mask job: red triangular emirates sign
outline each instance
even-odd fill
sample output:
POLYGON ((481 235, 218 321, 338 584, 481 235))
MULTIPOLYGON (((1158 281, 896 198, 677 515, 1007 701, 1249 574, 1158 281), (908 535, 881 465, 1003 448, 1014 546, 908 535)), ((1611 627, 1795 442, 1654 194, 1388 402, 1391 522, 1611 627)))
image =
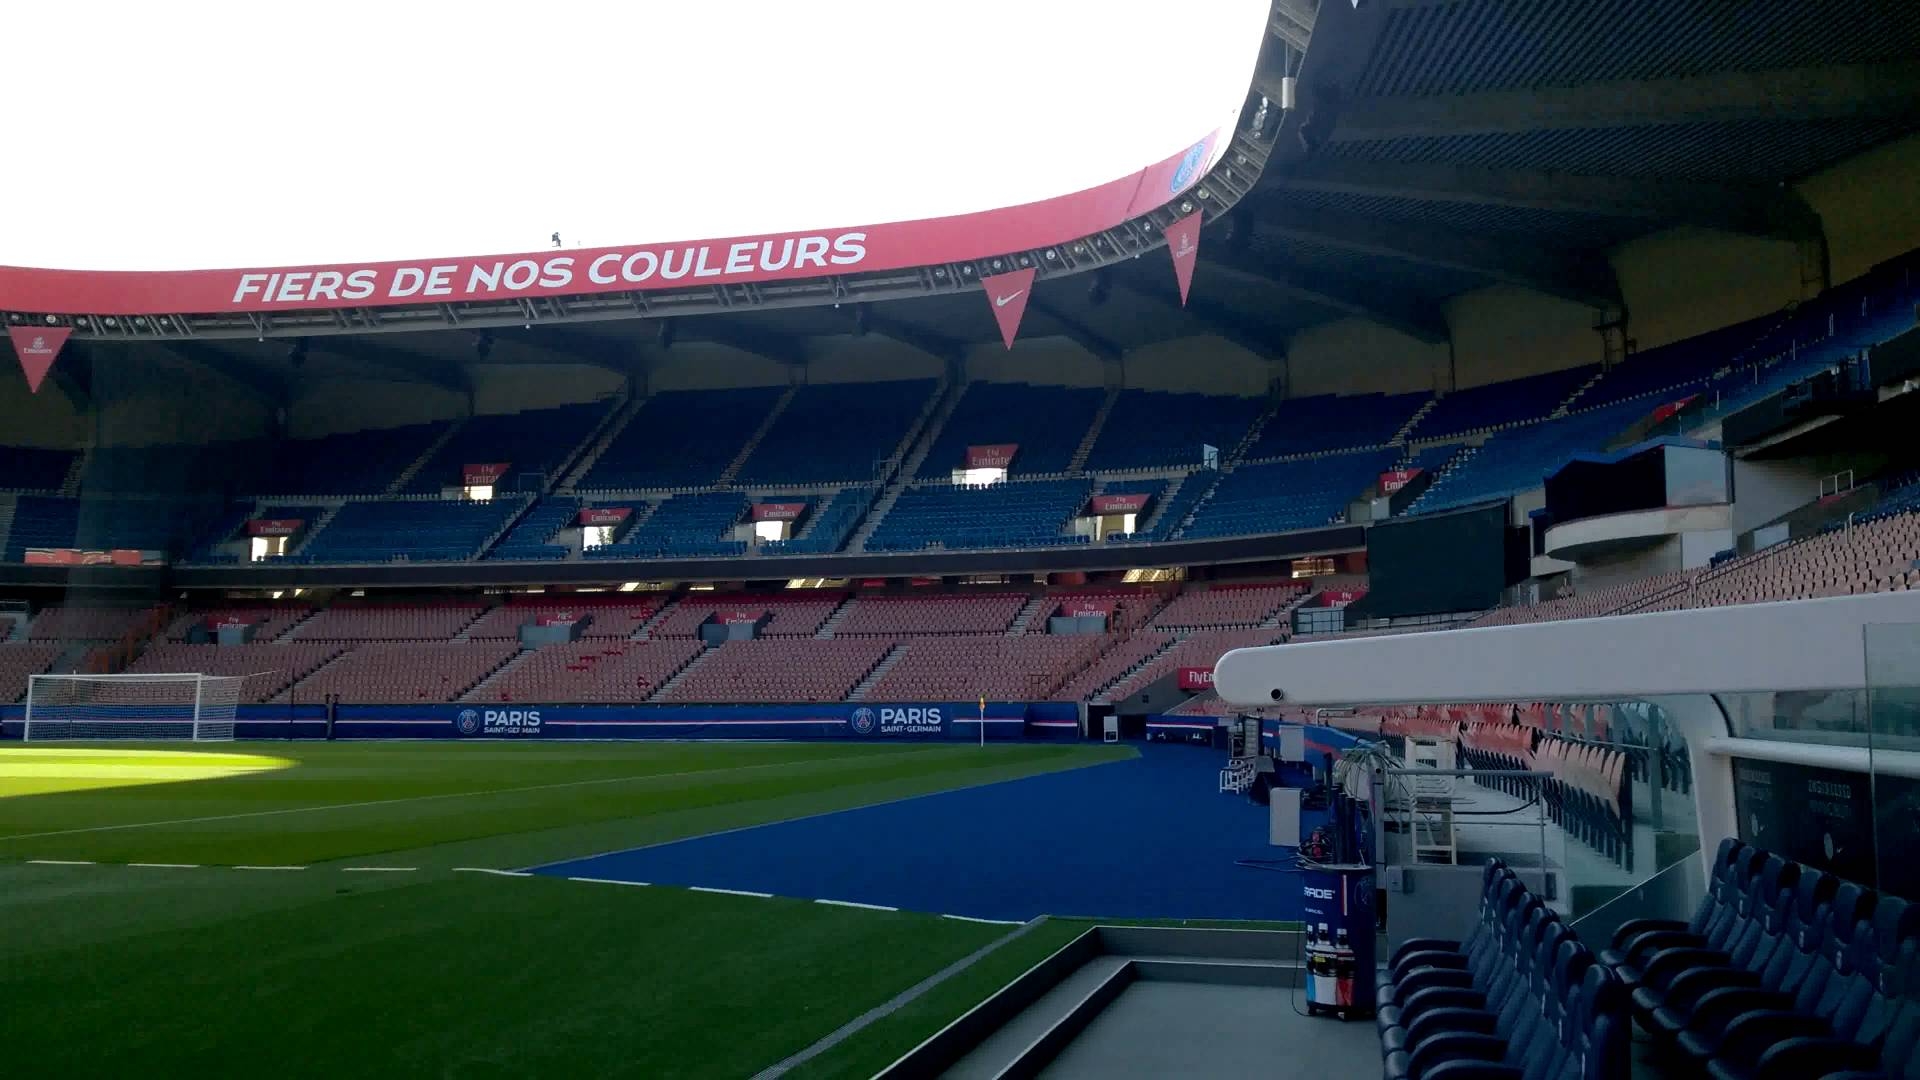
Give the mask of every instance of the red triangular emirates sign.
POLYGON ((20 361, 31 392, 37 393, 50 369, 71 332, 71 328, 62 327, 54 328, 10 327, 9 332, 13 347, 20 361))
POLYGON ((1182 305, 1186 304, 1197 259, 1199 234, 1202 221, 1202 212, 1197 211, 1172 223, 1165 231, 1167 248, 1172 259, 1182 305))
POLYGON ((1029 300, 1036 272, 1032 267, 1008 273, 984 277, 981 281, 1007 349, 1011 349, 1023 314, 1029 300))

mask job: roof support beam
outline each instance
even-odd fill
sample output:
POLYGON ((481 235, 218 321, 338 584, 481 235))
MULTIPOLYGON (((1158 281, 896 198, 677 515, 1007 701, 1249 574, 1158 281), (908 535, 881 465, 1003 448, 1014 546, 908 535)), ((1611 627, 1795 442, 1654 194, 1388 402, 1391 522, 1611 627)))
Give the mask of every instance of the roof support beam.
POLYGON ((1250 327, 1229 308, 1197 295, 1190 295, 1183 308, 1173 289, 1153 287, 1142 282, 1116 275, 1111 279, 1114 286, 1152 302, 1180 310, 1196 330, 1211 334, 1263 359, 1279 359, 1286 357, 1287 349, 1283 336, 1277 337, 1250 327))
POLYGON ((1283 200, 1270 201, 1258 214, 1263 230, 1301 241, 1472 273, 1602 309, 1620 306, 1622 293, 1610 264, 1601 255, 1548 250, 1439 227, 1290 205, 1283 200))
POLYGON ((1741 234, 1796 240, 1815 238, 1820 232, 1819 217, 1792 188, 1754 184, 1679 181, 1607 175, 1588 175, 1542 170, 1488 168, 1437 162, 1394 162, 1320 157, 1303 160, 1284 172, 1270 174, 1269 183, 1284 189, 1362 196, 1522 208, 1697 225, 1741 234))
POLYGON ((1058 332, 1103 361, 1115 362, 1119 360, 1123 351, 1120 346, 1058 309, 1047 304, 1036 297, 1030 301, 1030 309, 1052 321, 1058 328, 1058 332))
POLYGON ((1200 258, 1201 273, 1228 273, 1261 284, 1298 302, 1310 304, 1338 314, 1369 320, 1431 345, 1447 342, 1450 332, 1440 307, 1390 294, 1378 287, 1346 282, 1321 274, 1314 275, 1310 284, 1292 269, 1243 253, 1204 251, 1200 258))
POLYGON ((1920 62, 1902 61, 1753 72, 1729 72, 1665 79, 1593 82, 1576 86, 1429 96, 1391 96, 1353 99, 1344 104, 1331 137, 1336 142, 1510 134, 1552 130, 1606 128, 1745 120, 1797 121, 1894 117, 1920 115, 1920 62))
POLYGON ((624 376, 631 375, 644 350, 651 343, 637 339, 629 341, 566 328, 543 325, 538 331, 521 335, 495 333, 498 339, 537 354, 537 362, 570 363, 596 367, 624 376))

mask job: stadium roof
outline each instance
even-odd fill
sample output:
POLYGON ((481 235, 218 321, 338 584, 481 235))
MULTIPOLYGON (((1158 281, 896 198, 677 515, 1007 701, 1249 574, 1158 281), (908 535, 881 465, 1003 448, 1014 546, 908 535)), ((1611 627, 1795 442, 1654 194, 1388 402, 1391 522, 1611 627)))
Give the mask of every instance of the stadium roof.
MULTIPOLYGON (((394 371, 412 362, 445 375, 471 356, 478 332, 526 338, 533 351, 624 360, 634 349, 702 338, 799 361, 815 337, 874 332, 949 358, 998 336, 974 286, 980 276, 1028 264, 1041 272, 1021 336, 1063 335, 1104 358, 1169 338, 1212 332, 1263 356, 1281 357, 1294 333, 1338 318, 1363 317, 1431 342, 1447 340, 1446 301, 1501 282, 1589 306, 1599 321, 1622 314, 1622 295, 1606 252, 1624 240, 1682 224, 1796 241, 1824 260, 1820 221, 1789 183, 1920 128, 1920 5, 1682 0, 1650 6, 1629 0, 1328 0, 1272 0, 1258 64, 1236 128, 1204 144, 1214 168, 1166 201, 1135 199, 1111 227, 1005 254, 781 282, 361 310, 158 318, 141 327, 78 320, 78 337, 271 338, 454 326, 467 332, 388 339, 394 371), (1180 307, 1160 231, 1194 208, 1207 216, 1190 304, 1180 307)), ((285 345, 268 355, 247 341, 245 365, 274 380, 285 345)))

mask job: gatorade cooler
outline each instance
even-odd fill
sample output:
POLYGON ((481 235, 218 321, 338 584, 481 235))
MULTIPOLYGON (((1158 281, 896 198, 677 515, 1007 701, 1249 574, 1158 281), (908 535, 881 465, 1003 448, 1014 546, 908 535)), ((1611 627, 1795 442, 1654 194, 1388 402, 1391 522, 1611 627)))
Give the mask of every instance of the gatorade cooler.
POLYGON ((1343 1020, 1372 1016, 1376 1005, 1375 952, 1376 931, 1373 867, 1364 865, 1318 867, 1303 871, 1306 995, 1309 1015, 1330 1015, 1343 1020))

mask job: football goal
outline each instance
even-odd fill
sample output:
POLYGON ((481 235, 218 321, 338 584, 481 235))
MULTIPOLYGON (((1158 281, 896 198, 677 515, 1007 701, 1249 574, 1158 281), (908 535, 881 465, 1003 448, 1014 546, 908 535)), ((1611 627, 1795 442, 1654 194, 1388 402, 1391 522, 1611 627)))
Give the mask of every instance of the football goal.
POLYGON ((26 703, 24 739, 28 741, 75 740, 164 740, 229 741, 235 739, 235 716, 247 676, 211 676, 201 674, 31 675, 26 703))

